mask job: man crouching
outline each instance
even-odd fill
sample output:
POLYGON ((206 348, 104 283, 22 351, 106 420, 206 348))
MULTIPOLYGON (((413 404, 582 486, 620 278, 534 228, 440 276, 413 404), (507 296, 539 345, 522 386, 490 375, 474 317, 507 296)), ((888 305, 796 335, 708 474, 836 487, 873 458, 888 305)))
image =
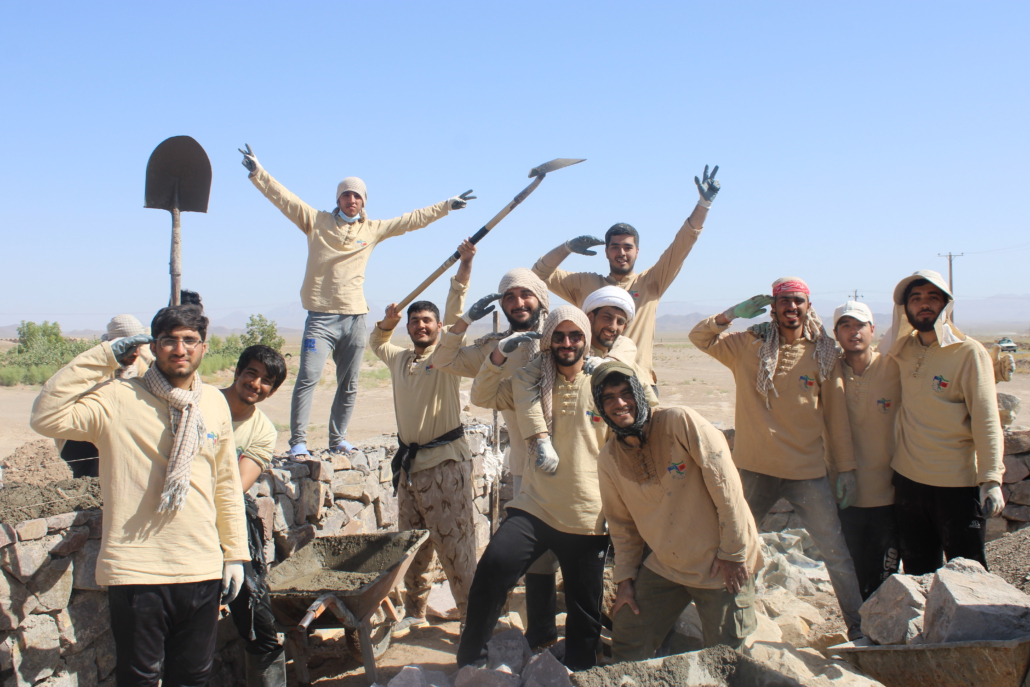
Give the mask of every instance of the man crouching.
POLYGON ((598 456, 598 474, 602 503, 615 551, 614 581, 619 585, 613 611, 612 651, 615 662, 650 659, 687 605, 694 600, 700 616, 705 647, 723 644, 740 651, 745 637, 756 629, 754 574, 762 565, 758 532, 723 434, 693 410, 682 407, 649 409, 643 385, 629 366, 615 360, 600 364, 593 374, 592 388, 596 406, 613 433, 598 456), (652 552, 644 559, 645 544, 652 552))

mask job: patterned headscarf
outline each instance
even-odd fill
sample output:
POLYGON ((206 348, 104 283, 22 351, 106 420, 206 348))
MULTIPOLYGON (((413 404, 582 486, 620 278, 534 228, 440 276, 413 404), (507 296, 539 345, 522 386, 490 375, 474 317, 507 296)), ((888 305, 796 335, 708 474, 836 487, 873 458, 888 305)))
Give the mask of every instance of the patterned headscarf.
POLYGON ((549 433, 553 434, 553 418, 552 395, 557 369, 553 356, 550 352, 552 335, 560 324, 566 321, 570 321, 578 326, 584 334, 584 357, 590 351, 591 341, 591 327, 588 319, 583 311, 573 305, 564 305, 555 309, 547 318, 544 324, 540 341, 542 360, 542 374, 540 382, 540 397, 543 411, 549 433))
MULTIPOLYGON (((515 268, 506 273, 501 280, 498 287, 498 292, 503 296, 507 291, 517 288, 530 290, 538 299, 541 310, 541 318, 545 318, 549 312, 549 293, 546 285, 532 270, 525 268, 515 268)), ((500 340, 514 333, 510 325, 507 330, 488 334, 474 341, 474 345, 480 346, 491 340, 500 340)), ((540 346, 538 341, 532 339, 529 343, 531 357, 540 351, 540 346)), ((536 329, 539 329, 539 322, 536 329)))
POLYGON ((606 423, 617 436, 621 437, 634 436, 644 440, 643 427, 650 417, 650 409, 646 392, 635 371, 632 367, 622 362, 614 360, 606 360, 594 369, 591 380, 593 397, 596 409, 606 423), (605 379, 612 374, 620 374, 626 377, 634 396, 636 407, 636 417, 633 425, 629 427, 621 427, 617 425, 606 415, 601 399, 603 393, 605 379))
POLYGON ((194 376, 190 389, 174 388, 154 363, 140 380, 154 396, 168 403, 174 440, 168 464, 158 512, 177 511, 183 508, 190 489, 190 479, 192 462, 207 432, 200 405, 202 384, 199 374, 194 376))

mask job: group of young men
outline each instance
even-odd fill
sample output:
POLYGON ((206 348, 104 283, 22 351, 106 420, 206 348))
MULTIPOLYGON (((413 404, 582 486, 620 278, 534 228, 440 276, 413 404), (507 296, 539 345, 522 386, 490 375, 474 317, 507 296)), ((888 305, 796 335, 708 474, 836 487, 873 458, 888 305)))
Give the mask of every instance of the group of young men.
MULTIPOLYGON (((693 211, 653 267, 635 272, 641 237, 629 224, 614 224, 602 239, 581 235, 502 277, 496 291, 464 308, 476 248, 464 241, 443 316, 435 304, 419 300, 402 313, 392 304, 373 329, 369 347, 391 369, 399 448, 391 461, 402 526, 432 533, 406 574, 405 619, 394 629, 398 636, 425 622, 429 566, 435 550, 447 576, 463 624, 456 658, 460 667, 480 660, 511 589, 525 577, 529 644, 541 648, 557 640, 555 574, 561 568, 567 613, 565 663, 573 671, 596 665, 600 644, 604 566, 614 546, 613 659, 650 659, 691 600, 700 614, 706 644, 739 648, 756 626, 754 576, 763 563, 757 525, 781 497, 793 504, 826 562, 851 639, 860 639, 859 605, 902 561, 908 573, 929 572, 956 555, 984 562, 985 517, 1001 511, 1001 432, 994 395, 994 367, 984 347, 954 327, 952 294, 936 272, 918 272, 897 285, 893 328, 875 350, 873 314, 859 302, 836 309, 832 338, 811 306, 809 287, 799 278, 778 279, 769 296, 757 296, 697 324, 690 341, 731 369, 736 383, 736 436, 732 454, 723 433, 690 408, 660 406, 652 352, 657 306, 698 238, 720 184, 706 166, 693 211), (473 379, 471 401, 503 414, 510 442, 507 461, 515 482, 506 517, 477 563, 470 449, 463 435, 459 389, 462 377, 473 379), (609 274, 566 272, 559 265, 572 253, 590 255, 603 244, 609 274), (467 329, 500 306, 508 327, 466 342, 467 329), (759 317, 771 306, 771 321, 731 334, 732 319, 759 317), (411 347, 390 340, 403 319, 411 347), (549 292, 571 303, 552 309, 549 292)), ((199 304, 162 308, 146 333, 115 338, 81 354, 46 384, 33 409, 32 425, 44 435, 96 444, 106 513, 96 579, 109 588, 120 684, 180 684, 202 684, 210 672, 219 599, 229 605, 246 639, 253 684, 283 686, 285 666, 261 579, 263 543, 242 496, 271 459, 276 430, 254 406, 274 392, 287 376, 283 358, 269 349, 245 351, 231 387, 214 394, 196 374, 206 347, 207 320, 199 304), (118 373, 146 343, 155 363, 135 376, 118 373)), ((310 251, 301 297, 308 314, 291 412, 290 455, 304 456, 312 392, 330 352, 336 363, 338 387, 330 422, 330 450, 351 451, 346 435, 367 334, 362 286, 367 259, 378 241, 426 226, 474 198, 467 193, 392 220, 368 220, 365 182, 352 176, 339 183, 334 212, 315 211, 265 172, 248 146, 243 161, 255 186, 306 234, 310 251)))

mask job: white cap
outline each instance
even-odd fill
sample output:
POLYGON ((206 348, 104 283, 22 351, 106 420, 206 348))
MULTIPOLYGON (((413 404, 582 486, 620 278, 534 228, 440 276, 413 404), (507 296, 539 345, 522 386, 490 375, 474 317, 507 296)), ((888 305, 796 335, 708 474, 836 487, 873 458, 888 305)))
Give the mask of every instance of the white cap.
POLYGON ((849 301, 835 309, 833 319, 833 328, 835 331, 838 321, 843 317, 851 317, 861 322, 874 323, 873 315, 870 309, 866 304, 856 301, 849 301))

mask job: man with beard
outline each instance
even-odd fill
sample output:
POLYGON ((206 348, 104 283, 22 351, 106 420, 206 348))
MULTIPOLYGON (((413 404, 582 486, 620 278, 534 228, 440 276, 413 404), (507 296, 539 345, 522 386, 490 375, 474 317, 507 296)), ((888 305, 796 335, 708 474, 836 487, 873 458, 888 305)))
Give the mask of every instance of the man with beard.
MULTIPOLYGON (((628 325, 633 321, 636 311, 632 296, 625 290, 615 286, 605 286, 589 294, 584 301, 583 308, 591 324, 591 354, 597 357, 618 360, 630 365, 636 370, 640 379, 649 379, 646 372, 636 362, 637 347, 629 337, 623 335, 628 325)), ((653 387, 648 383, 645 393, 650 406, 657 406, 659 402, 653 387)))
POLYGON ((637 230, 629 224, 617 223, 606 232, 604 241, 591 236, 581 236, 570 240, 541 257, 532 270, 546 282, 551 291, 567 301, 583 308, 586 297, 601 287, 613 285, 628 291, 635 302, 636 316, 624 334, 638 346, 636 361, 654 386, 658 380, 653 368, 653 344, 655 323, 659 301, 676 277, 701 232, 710 207, 721 187, 715 177, 719 167, 714 167, 710 176, 706 165, 702 179, 695 178, 700 198, 690 217, 686 220, 669 246, 654 265, 640 273, 633 272, 641 241, 637 230), (585 272, 568 272, 557 268, 572 252, 592 256, 597 253, 589 248, 603 243, 609 263, 609 276, 585 272))
MULTIPOLYGON (((524 366, 540 351, 537 339, 522 336, 528 333, 537 334, 543 317, 549 313, 549 298, 546 285, 528 268, 516 268, 503 275, 496 293, 486 296, 475 303, 464 316, 443 335, 435 357, 435 366, 442 371, 474 379, 479 373, 485 360, 499 347, 502 351, 499 366, 505 379, 524 366), (468 326, 492 312, 497 299, 510 326, 505 332, 488 334, 474 341, 472 345, 462 346, 468 326)), ((526 638, 532 648, 550 645, 559 640, 556 622, 557 604, 555 573, 558 568, 557 558, 552 551, 547 551, 531 565, 525 576, 527 615, 526 638)), ((490 398, 486 406, 500 411, 507 426, 509 441, 508 465, 513 477, 513 498, 520 494, 527 460, 527 447, 519 428, 517 415, 513 407, 497 408, 490 398)))
POLYGON ((894 291, 893 341, 880 344, 899 365, 903 400, 897 422, 897 444, 892 462, 903 565, 907 574, 920 575, 933 572, 944 564, 944 558, 965 557, 985 565, 986 517, 996 517, 1006 505, 1000 486, 1003 474, 1003 436, 998 413, 993 362, 983 345, 962 333, 950 319, 955 300, 938 272, 923 269, 900 281, 894 291))
POLYGON ((300 364, 291 404, 290 456, 307 455, 306 438, 315 388, 321 378, 328 355, 332 353, 336 369, 337 387, 329 421, 329 448, 335 452, 352 452, 354 448, 345 437, 356 399, 358 376, 368 334, 364 316, 369 310, 363 294, 364 273, 371 253, 381 241, 423 228, 456 210, 466 207, 467 201, 475 198, 471 191, 389 220, 370 220, 366 214, 367 192, 365 182, 357 177, 346 177, 337 186, 333 212, 318 211, 289 191, 263 168, 248 145, 242 162, 254 186, 306 235, 308 247, 307 266, 301 292, 302 305, 308 312, 303 333, 300 364))
POLYGON ((566 305, 555 309, 546 320, 540 337, 542 353, 508 379, 498 364, 503 362, 502 348, 495 349, 472 386, 472 403, 518 409, 520 432, 530 443, 533 466, 527 466, 520 495, 507 504, 507 517, 491 540, 478 565, 469 594, 468 616, 457 654, 459 668, 474 662, 481 657, 510 591, 538 557, 549 549, 557 555, 564 579, 567 611, 565 665, 572 670, 585 670, 595 665, 601 626, 602 575, 607 546, 597 478, 596 458, 607 430, 594 411, 584 356, 590 345, 590 324, 582 310, 566 305), (535 402, 541 412, 522 413, 535 402))
POLYGON ((96 582, 107 588, 117 659, 116 673, 118 685, 181 685, 204 685, 212 671, 219 605, 233 601, 243 581, 243 563, 249 559, 244 511, 230 412, 224 396, 202 382, 197 372, 205 352, 208 321, 199 307, 186 305, 162 308, 151 322, 153 338, 143 334, 103 343, 77 356, 47 382, 33 406, 30 425, 45 436, 93 442, 99 449, 100 479, 104 508, 101 545, 96 566, 96 582), (97 383, 112 376, 133 348, 148 341, 156 360, 143 376, 97 383))
POLYGON ((435 364, 438 341, 447 324, 456 321, 464 303, 475 247, 466 240, 459 246, 460 264, 456 276, 452 279, 443 322, 436 304, 418 300, 407 309, 407 331, 415 350, 391 343, 392 333, 402 318, 394 303, 387 307, 385 318, 377 323, 370 342, 371 350, 390 368, 399 448, 392 461, 393 485, 398 494, 399 529, 429 529, 430 539, 417 553, 405 576, 405 618, 392 629, 394 637, 406 635, 412 628, 427 625, 425 616, 431 584, 427 573, 435 551, 446 574, 460 616, 464 619, 469 585, 475 570, 476 546, 473 522, 473 503, 471 453, 461 424, 460 377, 440 373, 435 364))
POLYGON ((862 603, 854 565, 841 532, 834 492, 827 477, 826 455, 834 461, 831 467, 838 473, 836 488, 841 508, 847 508, 856 497, 855 462, 840 363, 834 340, 827 333, 809 301, 810 290, 803 280, 791 276, 774 281, 771 296, 756 296, 697 324, 690 334, 690 341, 733 371, 736 388, 736 431, 733 458, 739 470, 745 496, 756 522, 761 522, 779 498, 790 501, 824 558, 851 640, 861 638, 859 609, 862 603), (751 327, 746 332, 730 333, 726 331, 735 317, 753 318, 765 313, 768 305, 772 305, 772 325, 751 327), (829 443, 830 453, 825 452, 824 436, 829 443))
MULTIPOLYGON (((873 314, 866 304, 850 301, 834 310, 834 334, 843 352, 840 358, 856 466, 856 496, 853 504, 839 512, 843 534, 855 566, 862 598, 867 599, 891 575, 899 571, 898 529, 894 503, 893 471, 891 467, 895 442, 895 422, 902 400, 897 362, 873 348, 872 343, 875 333, 873 314)), ((832 457, 826 462, 834 464, 832 457)))
POLYGON ((265 541, 255 499, 246 493, 264 470, 268 468, 275 449, 277 431, 271 420, 255 406, 274 394, 287 377, 286 361, 279 352, 266 345, 253 345, 243 350, 235 370, 233 384, 221 390, 230 408, 239 469, 246 506, 250 563, 246 564, 244 582, 239 594, 229 605, 232 619, 245 643, 246 659, 246 676, 248 687, 286 687, 286 662, 283 648, 279 643, 265 576, 267 565, 264 556, 265 541))
POLYGON ((700 617, 706 647, 722 644, 741 651, 745 637, 756 629, 754 574, 763 565, 757 528, 746 503, 740 481, 723 434, 690 408, 648 408, 644 388, 633 368, 619 361, 605 361, 592 374, 594 405, 613 432, 598 458, 598 473, 603 506, 615 552, 614 582, 619 584, 613 610, 612 657, 615 662, 650 659, 686 606, 694 600, 700 617))

